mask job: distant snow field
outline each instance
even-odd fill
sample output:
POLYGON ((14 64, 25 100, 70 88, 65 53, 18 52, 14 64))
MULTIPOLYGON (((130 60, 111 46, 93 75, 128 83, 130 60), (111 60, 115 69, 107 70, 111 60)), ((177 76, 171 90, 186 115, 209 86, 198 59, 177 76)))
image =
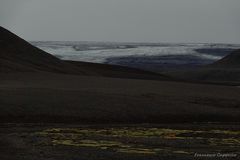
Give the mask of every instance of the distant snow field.
POLYGON ((220 59, 234 50, 240 48, 240 44, 190 44, 182 43, 177 44, 167 43, 124 43, 102 42, 52 42, 43 41, 39 42, 30 42, 34 45, 45 51, 62 59, 67 60, 81 61, 90 62, 101 63, 114 64, 139 68, 163 67, 194 66, 209 64, 220 59))

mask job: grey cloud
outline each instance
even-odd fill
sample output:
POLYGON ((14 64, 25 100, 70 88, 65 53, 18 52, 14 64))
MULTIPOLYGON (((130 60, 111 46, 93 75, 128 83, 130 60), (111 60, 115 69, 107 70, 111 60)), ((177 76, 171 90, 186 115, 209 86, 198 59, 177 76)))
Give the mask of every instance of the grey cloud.
POLYGON ((0 25, 4 26, 26 39, 31 40, 55 40, 112 41, 127 41, 150 42, 215 42, 240 43, 240 22, 239 18, 240 12, 240 0, 0 0, 0 25))

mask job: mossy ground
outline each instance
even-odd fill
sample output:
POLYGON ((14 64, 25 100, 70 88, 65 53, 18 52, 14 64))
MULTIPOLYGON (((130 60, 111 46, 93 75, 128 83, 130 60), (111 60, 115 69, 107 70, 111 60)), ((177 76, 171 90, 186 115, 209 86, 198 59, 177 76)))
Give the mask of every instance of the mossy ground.
POLYGON ((108 125, 104 124, 94 125, 62 124, 3 124, 0 128, 0 159, 22 159, 31 160, 35 159, 42 160, 54 159, 69 160, 80 160, 84 159, 91 160, 147 160, 145 159, 154 160, 164 159, 171 160, 188 160, 197 159, 193 156, 197 153, 200 154, 211 154, 218 153, 235 154, 239 157, 230 157, 229 160, 235 159, 239 159, 240 153, 240 128, 239 124, 205 124, 147 124, 113 125, 108 125))
POLYGON ((175 154, 194 154, 197 149, 191 146, 199 146, 204 149, 202 151, 214 152, 219 150, 226 151, 232 148, 236 149, 240 149, 240 131, 228 130, 201 130, 179 129, 157 128, 133 127, 114 127, 112 128, 52 128, 43 130, 35 133, 35 137, 36 136, 48 139, 47 144, 50 145, 56 146, 60 145, 65 146, 83 148, 93 148, 101 150, 106 150, 114 152, 118 152, 128 154, 145 154, 157 155, 162 153, 175 154))

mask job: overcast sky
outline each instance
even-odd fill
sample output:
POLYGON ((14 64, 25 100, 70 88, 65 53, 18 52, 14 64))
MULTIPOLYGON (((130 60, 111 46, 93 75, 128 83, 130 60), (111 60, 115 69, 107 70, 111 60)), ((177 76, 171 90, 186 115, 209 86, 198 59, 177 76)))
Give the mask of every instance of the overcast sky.
POLYGON ((0 0, 0 25, 3 26, 27 40, 43 40, 100 41, 154 42, 206 42, 229 43, 236 43, 240 44, 240 0, 0 0))

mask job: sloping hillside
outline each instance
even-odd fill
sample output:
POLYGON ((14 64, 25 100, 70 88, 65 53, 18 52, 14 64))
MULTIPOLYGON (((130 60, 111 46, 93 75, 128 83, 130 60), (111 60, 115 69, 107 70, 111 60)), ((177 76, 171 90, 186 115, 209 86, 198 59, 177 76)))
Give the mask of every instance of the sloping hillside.
POLYGON ((1 66, 0 71, 3 72, 11 72, 22 71, 26 72, 33 71, 38 71, 59 72, 65 73, 69 72, 72 73, 73 71, 70 66, 68 66, 62 62, 62 61, 55 57, 33 46, 24 40, 5 29, 1 27, 0 28, 0 62, 1 66))
POLYGON ((168 72, 164 73, 166 74, 180 80, 209 83, 209 82, 213 83, 217 83, 231 85, 239 85, 240 83, 240 50, 236 50, 231 53, 222 59, 212 64, 195 69, 190 69, 180 70, 168 72))
POLYGON ((240 68, 240 49, 238 50, 237 50, 228 55, 222 59, 210 65, 210 67, 226 68, 240 68))

